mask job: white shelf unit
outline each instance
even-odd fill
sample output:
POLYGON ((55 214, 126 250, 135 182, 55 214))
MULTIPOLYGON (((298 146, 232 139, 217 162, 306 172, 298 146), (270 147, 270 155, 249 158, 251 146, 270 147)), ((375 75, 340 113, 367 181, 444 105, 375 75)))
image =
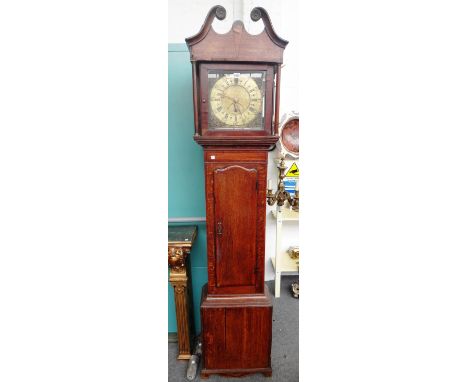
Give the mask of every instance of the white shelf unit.
POLYGON ((275 257, 271 259, 275 274, 275 296, 276 298, 280 297, 281 283, 281 275, 286 272, 291 273, 299 273, 299 259, 294 260, 290 258, 289 254, 281 249, 282 243, 282 223, 288 221, 299 221, 299 213, 283 206, 280 211, 279 207, 275 210, 271 211, 272 215, 276 220, 276 246, 275 257))

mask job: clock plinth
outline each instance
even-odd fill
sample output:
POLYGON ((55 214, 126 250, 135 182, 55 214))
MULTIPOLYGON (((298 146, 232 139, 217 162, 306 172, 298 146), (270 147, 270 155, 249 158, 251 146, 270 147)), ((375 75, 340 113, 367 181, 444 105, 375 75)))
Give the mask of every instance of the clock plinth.
POLYGON ((204 150, 207 240, 208 282, 203 289, 201 307, 203 355, 201 377, 205 378, 212 374, 236 376, 259 372, 271 377, 272 302, 270 294, 264 283, 265 254, 267 151, 274 147, 278 139, 280 76, 283 52, 287 42, 275 34, 266 10, 254 7, 251 14, 252 21, 262 20, 265 27, 263 32, 257 35, 249 35, 241 21, 234 22, 231 31, 225 34, 218 34, 210 26, 215 17, 221 20, 225 18, 226 12, 222 6, 215 6, 209 12, 199 33, 186 39, 192 60, 195 140, 204 150))
POLYGON ((272 371, 270 358, 271 348, 272 318, 272 303, 271 296, 266 285, 262 294, 254 294, 227 296, 210 296, 207 292, 207 285, 205 285, 202 292, 201 315, 203 330, 203 342, 204 346, 202 376, 207 377, 212 374, 239 376, 254 373, 263 373, 270 376, 272 371))

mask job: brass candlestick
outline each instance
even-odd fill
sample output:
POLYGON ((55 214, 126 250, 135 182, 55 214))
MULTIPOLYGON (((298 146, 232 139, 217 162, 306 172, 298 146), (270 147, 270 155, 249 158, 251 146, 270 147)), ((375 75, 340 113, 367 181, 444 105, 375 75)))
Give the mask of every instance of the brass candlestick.
POLYGON ((287 168, 284 161, 284 155, 282 155, 280 162, 277 167, 279 171, 279 179, 277 187, 277 190, 274 194, 271 187, 271 181, 268 182, 267 195, 267 201, 268 205, 273 206, 276 202, 279 207, 283 206, 286 201, 289 203, 293 210, 298 211, 299 209, 299 191, 298 186, 296 183, 295 195, 291 196, 285 189, 284 183, 285 171, 287 168))

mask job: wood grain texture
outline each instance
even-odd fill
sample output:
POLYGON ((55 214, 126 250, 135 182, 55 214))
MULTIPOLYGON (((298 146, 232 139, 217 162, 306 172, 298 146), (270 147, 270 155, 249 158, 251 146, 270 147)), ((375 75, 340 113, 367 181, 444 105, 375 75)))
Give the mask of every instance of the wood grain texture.
POLYGON ((204 157, 205 163, 211 163, 234 162, 255 162, 267 164, 267 153, 260 151, 246 151, 237 149, 236 151, 216 150, 204 150, 204 157))
MULTIPOLYGON (((216 5, 209 10, 204 22, 198 33, 191 37, 184 39, 189 47, 199 46, 206 38, 210 39, 210 33, 213 41, 208 41, 220 45, 216 45, 207 49, 202 45, 201 54, 212 51, 222 59, 232 61, 236 61, 230 53, 229 55, 229 49, 235 51, 237 60, 244 61, 249 61, 249 58, 254 61, 261 61, 260 56, 267 62, 268 52, 255 52, 255 44, 260 44, 266 48, 273 49, 272 43, 283 50, 288 45, 288 41, 278 36, 274 29, 267 11, 261 7, 255 7, 250 14, 251 21, 258 22, 261 18, 266 29, 259 35, 251 35, 245 30, 244 25, 240 20, 234 22, 230 32, 221 35, 215 32, 211 26, 215 17, 219 20, 224 20, 226 17, 226 9, 220 5, 216 5), (222 46, 231 43, 229 47, 222 46), (244 40, 249 38, 249 42, 244 40), (246 56, 243 55, 245 49, 246 56), (264 38, 268 35, 268 39, 264 38)), ((200 60, 215 61, 216 59, 212 57, 197 56, 194 54, 191 60, 200 60)), ((283 56, 280 51, 281 60, 283 56)), ((209 45, 206 41, 205 44, 209 45)))
POLYGON ((275 68, 273 65, 257 64, 240 64, 200 63, 199 68, 200 96, 201 100, 199 103, 200 135, 206 137, 221 137, 224 139, 228 137, 236 138, 237 137, 266 137, 274 135, 274 130, 272 117, 273 109, 273 98, 274 72, 275 68), (265 107, 264 124, 262 130, 255 130, 243 129, 237 130, 233 129, 219 130, 209 129, 208 123, 209 109, 209 100, 208 72, 215 69, 218 70, 222 69, 227 70, 252 71, 265 71, 265 107))
POLYGON ((193 100, 194 120, 195 122, 194 129, 195 127, 194 136, 197 136, 199 131, 199 123, 198 125, 199 117, 198 107, 199 103, 199 98, 198 81, 199 81, 197 73, 197 65, 194 61, 192 64, 192 74, 193 96, 193 100))
POLYGON ((189 359, 191 355, 191 334, 189 331, 189 319, 188 304, 187 281, 183 282, 171 282, 174 288, 174 292, 175 304, 177 319, 178 338, 179 354, 178 359, 189 359))
POLYGON ((236 369, 232 368, 228 369, 202 369, 200 373, 201 379, 208 379, 210 375, 214 375, 215 374, 227 377, 242 377, 250 374, 261 373, 266 377, 272 377, 272 367, 267 368, 262 368, 240 369, 236 369))
POLYGON ((177 324, 177 331, 179 352, 178 359, 189 359, 191 355, 192 342, 192 338, 194 331, 192 297, 191 289, 189 281, 190 274, 185 267, 182 271, 170 272, 170 276, 169 280, 174 289, 174 295, 177 324))
POLYGON ((168 226, 168 261, 170 269, 169 280, 174 289, 174 295, 177 324, 177 331, 179 352, 178 359, 186 360, 191 358, 192 342, 194 331, 193 310, 191 281, 190 251, 197 234, 197 226, 168 226))
POLYGON ((233 24, 230 31, 224 34, 219 34, 210 26, 204 27, 203 35, 196 36, 185 39, 190 51, 192 61, 228 61, 233 62, 256 61, 279 63, 283 63, 283 52, 288 42, 281 39, 274 39, 273 33, 269 34, 265 28, 260 34, 252 35, 247 32, 242 21, 236 20, 233 24), (259 46, 262 46, 263 50, 259 50, 259 46))
POLYGON ((275 111, 273 123, 274 133, 272 133, 276 136, 280 135, 279 134, 279 126, 280 118, 279 120, 280 100, 280 87, 279 85, 281 81, 281 65, 276 66, 276 83, 277 85, 275 89, 275 111))
POLYGON ((246 150, 250 148, 253 150, 262 150, 271 151, 274 147, 280 136, 241 136, 203 136, 196 134, 193 139, 199 144, 209 149, 213 149, 217 147, 224 146, 226 150, 230 150, 230 146, 234 146, 232 149, 237 150, 241 149, 246 150))
POLYGON ((207 294, 207 285, 203 290, 201 307, 202 323, 202 341, 206 346, 203 355, 203 369, 202 374, 208 375, 215 374, 238 376, 252 373, 261 372, 271 375, 271 363, 272 307, 271 297, 267 289, 265 293, 255 296, 249 295, 229 297, 212 297, 207 294))
POLYGON ((203 289, 201 309, 202 322, 203 360, 202 379, 214 374, 240 376, 251 373, 262 372, 266 376, 271 376, 272 301, 268 291, 264 286, 267 151, 273 149, 278 140, 280 71, 283 60, 283 52, 288 42, 275 33, 267 12, 261 7, 253 8, 251 18, 254 22, 262 20, 265 27, 259 35, 249 35, 241 21, 235 21, 227 34, 218 34, 211 28, 214 17, 222 21, 226 15, 226 9, 218 5, 210 10, 199 32, 186 40, 192 60, 194 116, 195 131, 194 140, 204 148, 207 239, 208 283, 203 289), (231 128, 209 129, 209 93, 208 70, 245 72, 254 71, 263 71, 265 80, 264 94, 263 125, 251 129, 231 128))
POLYGON ((266 192, 267 152, 257 152, 231 151, 226 153, 219 151, 205 151, 205 182, 206 199, 208 278, 209 294, 263 293, 265 236, 266 220, 265 214, 266 204, 266 192), (220 222, 223 234, 217 233, 220 222), (244 162, 244 156, 249 160, 244 162))
POLYGON ((222 168, 215 168, 214 173, 214 193, 216 234, 215 239, 216 263, 216 288, 235 286, 256 286, 256 263, 257 257, 255 252, 256 234, 256 215, 251 213, 256 210, 256 196, 258 174, 256 168, 248 168, 238 165, 232 165, 222 168), (232 272, 233 269, 239 269, 243 272, 232 272))
POLYGON ((209 294, 208 287, 206 283, 202 290, 201 306, 205 308, 215 308, 224 307, 222 308, 239 307, 241 308, 246 306, 253 307, 272 307, 272 297, 268 289, 269 288, 263 288, 263 293, 249 294, 235 294, 223 295, 209 294))
POLYGON ((288 42, 277 35, 274 30, 267 12, 262 7, 257 7, 252 10, 251 17, 254 21, 262 20, 265 27, 262 33, 255 35, 250 35, 245 29, 242 21, 235 21, 227 34, 218 34, 212 29, 211 25, 215 17, 221 20, 226 16, 226 10, 221 6, 215 6, 209 11, 204 24, 197 34, 186 39, 192 63, 194 118, 195 131, 194 140, 202 146, 227 146, 231 145, 253 147, 263 150, 272 150, 278 139, 280 70, 283 59, 283 52, 288 42), (262 129, 257 130, 239 129, 233 129, 226 131, 208 130, 208 69, 245 70, 266 70, 265 83, 265 95, 264 102, 265 108, 262 129))
POLYGON ((201 312, 202 325, 203 331, 202 330, 203 356, 207 368, 213 368, 220 364, 222 368, 226 368, 228 364, 225 355, 225 308, 212 308, 210 309, 202 309, 201 312))

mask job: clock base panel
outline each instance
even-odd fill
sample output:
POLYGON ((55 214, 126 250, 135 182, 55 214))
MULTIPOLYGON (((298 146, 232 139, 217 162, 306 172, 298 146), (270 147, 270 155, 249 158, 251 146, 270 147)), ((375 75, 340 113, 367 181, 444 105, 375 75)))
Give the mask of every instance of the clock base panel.
POLYGON ((207 284, 203 289, 201 305, 203 364, 201 375, 205 378, 212 374, 218 374, 228 376, 240 376, 255 373, 262 373, 266 376, 271 376, 272 310, 272 301, 267 285, 263 294, 223 296, 223 297, 207 295, 207 284))
POLYGON ((261 373, 266 377, 272 377, 272 371, 271 366, 267 368, 249 369, 218 369, 220 370, 212 369, 213 370, 206 369, 202 369, 199 376, 203 379, 207 379, 211 375, 217 374, 217 375, 229 377, 242 377, 250 374, 261 373))

